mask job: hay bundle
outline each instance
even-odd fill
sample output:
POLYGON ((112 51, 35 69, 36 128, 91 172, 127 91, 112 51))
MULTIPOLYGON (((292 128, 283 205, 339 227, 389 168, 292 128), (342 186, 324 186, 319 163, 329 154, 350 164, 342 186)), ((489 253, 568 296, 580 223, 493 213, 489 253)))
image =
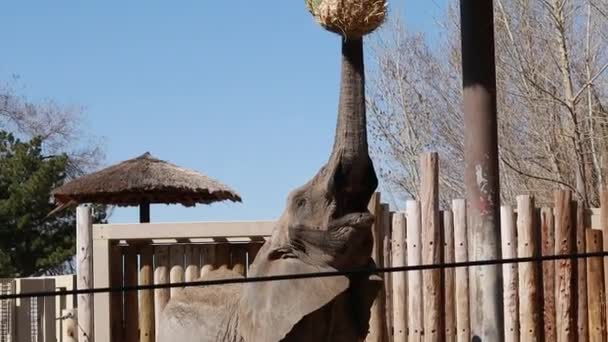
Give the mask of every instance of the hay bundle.
POLYGON ((306 5, 319 24, 328 30, 342 35, 349 38, 358 38, 373 31, 381 25, 385 18, 387 5, 386 0, 306 0, 306 5))

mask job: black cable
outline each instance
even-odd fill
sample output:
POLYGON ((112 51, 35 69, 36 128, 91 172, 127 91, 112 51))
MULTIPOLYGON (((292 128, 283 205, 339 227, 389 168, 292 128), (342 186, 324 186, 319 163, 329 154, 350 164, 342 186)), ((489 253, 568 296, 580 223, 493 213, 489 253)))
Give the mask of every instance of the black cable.
POLYGON ((538 262, 571 259, 575 259, 597 257, 608 257, 608 252, 593 252, 589 253, 579 253, 529 257, 511 258, 495 260, 487 260, 432 264, 412 265, 396 267, 361 268, 341 271, 323 272, 317 272, 243 278, 233 278, 161 284, 140 285, 117 287, 112 287, 85 289, 48 291, 0 295, 0 300, 34 297, 41 297, 118 292, 159 289, 179 287, 205 286, 272 281, 329 277, 368 274, 432 270, 437 269, 482 266, 499 265, 517 263, 538 262))

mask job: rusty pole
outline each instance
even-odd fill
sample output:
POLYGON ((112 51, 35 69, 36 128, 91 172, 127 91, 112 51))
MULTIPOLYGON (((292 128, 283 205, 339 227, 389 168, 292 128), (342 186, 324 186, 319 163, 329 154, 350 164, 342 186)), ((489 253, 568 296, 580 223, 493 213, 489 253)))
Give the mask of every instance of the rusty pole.
MULTIPOLYGON (((465 126, 465 179, 468 210, 470 250, 469 260, 489 260, 501 258, 500 244, 498 148, 497 129, 496 86, 493 11, 493 2, 489 0, 460 0, 463 86, 465 126)), ((474 341, 504 341, 503 326, 502 277, 500 265, 471 268, 470 285, 471 335, 474 341)))

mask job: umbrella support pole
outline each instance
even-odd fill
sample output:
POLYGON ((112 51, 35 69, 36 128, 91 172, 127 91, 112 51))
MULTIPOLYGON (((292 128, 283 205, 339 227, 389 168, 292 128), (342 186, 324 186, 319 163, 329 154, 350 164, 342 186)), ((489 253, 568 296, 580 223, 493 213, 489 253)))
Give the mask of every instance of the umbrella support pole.
POLYGON ((150 203, 148 202, 144 203, 141 203, 139 207, 140 209, 139 213, 140 219, 140 223, 149 223, 150 221, 150 203))

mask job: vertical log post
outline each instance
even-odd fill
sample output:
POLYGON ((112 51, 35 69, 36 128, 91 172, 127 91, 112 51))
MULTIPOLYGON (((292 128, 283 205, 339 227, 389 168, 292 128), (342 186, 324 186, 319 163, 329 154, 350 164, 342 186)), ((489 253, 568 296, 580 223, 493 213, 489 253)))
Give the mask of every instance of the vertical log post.
MULTIPOLYGON (((391 258, 391 238, 392 230, 391 226, 392 222, 392 215, 388 204, 382 203, 382 234, 383 242, 382 240, 383 254, 383 267, 389 267, 392 265, 391 258)), ((385 273, 383 277, 384 279, 385 303, 385 342, 392 342, 393 338, 393 305, 392 278, 390 273, 385 273)))
MULTIPOLYGON (((608 190, 603 186, 600 192, 600 228, 603 233, 603 251, 608 253, 608 190)), ((604 293, 608 295, 608 257, 603 258, 604 268, 604 293)), ((606 314, 607 318, 606 323, 608 327, 608 314, 606 314)))
MULTIPOLYGON (((372 229, 373 237, 374 241, 372 253, 372 257, 378 267, 383 266, 383 261, 382 216, 382 211, 380 193, 376 192, 372 196, 368 207, 371 214, 374 215, 375 219, 372 229)), ((371 308, 369 333, 366 341, 371 342, 380 342, 384 341, 384 333, 386 324, 385 317, 385 295, 383 287, 379 292, 371 308)))
MULTIPOLYGON (((123 325, 123 294, 122 292, 110 292, 110 331, 111 341, 122 341, 124 336, 123 325)), ((122 287, 123 283, 123 259, 122 248, 116 243, 112 243, 110 246, 110 276, 109 278, 111 287, 122 287)))
MULTIPOLYGON (((171 266, 169 275, 170 279, 170 283, 180 283, 185 281, 184 272, 184 245, 172 245, 169 250, 170 252, 170 262, 171 266)), ((180 287, 171 287, 170 292, 170 296, 172 297, 181 291, 183 289, 180 287)))
MULTIPOLYGON (((587 274, 587 292, 592 295, 586 297, 588 306, 589 338, 590 342, 605 342, 607 337, 606 334, 606 296, 603 282, 604 278, 603 269, 603 261, 601 257, 586 258, 587 266, 586 270, 587 274)), ((592 253, 601 252, 603 248, 602 240, 603 235, 601 230, 586 229, 586 253, 592 253)))
POLYGON ((246 270, 245 271, 246 259, 246 246, 242 244, 234 244, 232 248, 232 260, 231 264, 232 266, 232 270, 238 273, 243 276, 245 276, 246 270))
MULTIPOLYGON (((92 235, 92 213, 90 207, 82 206, 77 206, 77 213, 76 230, 77 240, 77 290, 88 289, 93 288, 93 276, 92 251, 93 244, 92 235)), ((78 339, 82 342, 93 342, 93 320, 94 306, 92 294, 80 294, 77 296, 79 324, 78 339)))
MULTIPOLYGON (((139 293, 139 342, 155 342, 155 329, 154 298, 153 290, 141 290, 139 293)), ((149 244, 141 245, 140 252, 140 262, 139 285, 151 285, 153 281, 153 247, 149 244)))
MULTIPOLYGON (((423 341, 423 330, 422 283, 422 272, 417 270, 407 272, 407 297, 408 339, 409 342, 418 342, 423 341)), ((407 231, 407 259, 408 265, 413 266, 422 264, 422 258, 421 235, 422 228, 420 203, 416 201, 407 201, 406 205, 407 215, 407 223, 406 227, 407 231)))
MULTIPOLYGON (((155 259, 154 284, 165 284, 169 283, 169 247, 166 245, 158 245, 154 247, 155 259)), ((159 331, 160 316, 170 297, 170 288, 159 288, 154 290, 155 321, 155 330, 159 331)))
MULTIPOLYGON (((393 338, 393 342, 407 342, 407 297, 406 292, 407 288, 406 279, 407 277, 406 272, 393 272, 391 275, 392 282, 393 314, 393 325, 394 329, 393 338)), ((402 267, 406 265, 406 219, 404 214, 398 212, 393 215, 392 223, 391 246, 391 267, 402 267)))
MULTIPOLYGON (((576 302, 575 283, 576 279, 573 272, 575 260, 571 259, 556 260, 556 334, 558 342, 575 342, 577 336, 576 329, 575 312, 576 302)), ((559 190, 554 193, 555 205, 554 211, 555 219, 555 255, 573 254, 575 248, 575 244, 576 230, 574 222, 574 217, 571 205, 571 191, 559 190)))
POLYGON ((188 282, 196 281, 200 276, 200 245, 189 244, 185 246, 185 263, 186 267, 185 272, 185 281, 188 282))
POLYGON ((206 244, 202 246, 203 267, 201 267, 200 276, 204 280, 205 276, 215 268, 216 260, 215 256, 216 244, 206 244))
MULTIPOLYGON (((536 262, 525 262, 518 265, 519 275, 519 300, 520 336, 522 341, 542 341, 543 332, 542 313, 542 301, 541 264, 536 262)), ((519 258, 532 257, 539 257, 541 251, 539 231, 536 226, 534 216, 535 212, 534 207, 534 201, 532 197, 527 195, 517 196, 517 254, 519 258)))
MULTIPOLYGON (((455 269, 456 316, 457 338, 457 342, 470 342, 470 337, 469 297, 469 271, 467 267, 460 267, 455 269)), ((464 262, 468 261, 467 219, 466 212, 466 201, 463 199, 457 199, 452 201, 452 208, 454 216, 454 224, 455 262, 464 262)))
MULTIPOLYGON (((456 317, 455 274, 455 268, 447 268, 444 270, 445 288, 444 296, 445 302, 445 342, 456 342, 456 317)), ((445 263, 451 263, 455 262, 453 213, 449 210, 445 210, 443 213, 444 250, 444 257, 445 263)))
MULTIPOLYGON (((427 153, 421 155, 420 160, 421 186, 420 190, 422 221, 422 264, 442 264, 443 245, 441 240, 442 234, 439 220, 438 195, 438 153, 427 153)), ((434 269, 422 271, 423 279, 424 323, 424 341, 445 341, 442 296, 443 298, 442 269, 434 269)))
MULTIPOLYGON (((125 317, 125 342, 134 342, 139 341, 139 332, 138 327, 139 323, 139 310, 138 291, 124 291, 125 309, 124 313, 125 317)), ((125 286, 136 286, 138 283, 138 253, 135 245, 129 245, 125 251, 125 274, 124 276, 125 286)))
MULTIPOLYGON (((544 305, 543 310, 544 316, 544 337, 546 342, 556 342, 556 322, 555 299, 555 262, 550 260, 545 260, 543 263, 543 291, 544 305)), ((553 212, 551 208, 545 207, 540 210, 542 242, 542 254, 546 256, 553 255, 555 250, 555 232, 553 212)))
MULTIPOLYGON (((586 262, 585 258, 578 258, 576 267, 577 283, 576 289, 578 302, 577 305, 577 323, 578 337, 577 342, 587 342, 589 339, 589 328, 587 302, 587 281, 586 262)), ((585 253, 585 229, 586 227, 584 205, 582 201, 573 204, 576 206, 576 253, 585 253)))
POLYGON ((223 268, 230 268, 231 246, 228 242, 221 242, 215 246, 215 263, 214 265, 216 269, 223 268))
MULTIPOLYGON (((503 264, 502 268, 503 274, 503 293, 504 315, 505 320, 504 327, 505 342, 515 342, 519 341, 519 336, 520 332, 519 325, 519 317, 518 276, 518 264, 513 263, 511 264, 503 264)), ((501 223, 502 259, 509 259, 517 257, 517 236, 513 210, 511 206, 501 206, 501 223)))

